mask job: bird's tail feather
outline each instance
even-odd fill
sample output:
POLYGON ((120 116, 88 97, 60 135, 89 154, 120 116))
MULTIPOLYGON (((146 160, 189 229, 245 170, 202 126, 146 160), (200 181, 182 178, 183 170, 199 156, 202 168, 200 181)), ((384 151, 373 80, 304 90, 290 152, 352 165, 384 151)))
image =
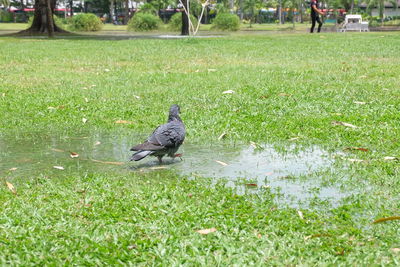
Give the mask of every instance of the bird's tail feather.
POLYGON ((134 153, 131 158, 130 160, 133 161, 138 161, 144 158, 149 155, 153 154, 155 152, 153 151, 139 151, 135 153, 134 153))

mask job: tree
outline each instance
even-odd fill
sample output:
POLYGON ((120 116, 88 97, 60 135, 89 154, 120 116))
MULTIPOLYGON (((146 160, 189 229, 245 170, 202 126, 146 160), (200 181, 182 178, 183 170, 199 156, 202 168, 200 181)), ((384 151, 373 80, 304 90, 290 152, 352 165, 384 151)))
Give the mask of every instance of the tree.
POLYGON ((184 7, 184 12, 183 10, 182 13, 182 22, 181 35, 189 35, 189 18, 187 12, 185 12, 185 10, 188 10, 188 6, 189 0, 182 0, 183 7, 184 7))
POLYGON ((53 17, 55 5, 56 5, 56 0, 35 0, 34 9, 35 7, 34 18, 32 24, 29 28, 25 30, 20 32, 20 34, 38 34, 47 33, 49 37, 54 37, 54 32, 66 32, 55 24, 53 17))
POLYGON ((249 26, 251 29, 252 25, 252 24, 253 19, 255 24, 256 20, 255 17, 257 13, 257 12, 260 7, 261 2, 260 4, 259 0, 245 0, 243 8, 244 11, 249 13, 250 15, 250 24, 249 26))
MULTIPOLYGON (((379 11, 379 17, 381 21, 382 27, 383 25, 384 19, 385 13, 384 15, 385 7, 385 0, 369 0, 368 2, 367 9, 369 12, 370 13, 372 8, 375 7, 377 7, 379 11)), ((391 3, 396 10, 398 8, 398 4, 397 0, 387 0, 387 2, 391 3)))

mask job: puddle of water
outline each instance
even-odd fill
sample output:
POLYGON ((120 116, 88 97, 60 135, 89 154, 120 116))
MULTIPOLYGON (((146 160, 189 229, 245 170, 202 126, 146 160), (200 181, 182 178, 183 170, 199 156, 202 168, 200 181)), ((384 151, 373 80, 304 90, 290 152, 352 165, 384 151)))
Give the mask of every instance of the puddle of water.
POLYGON ((227 180, 226 186, 235 188, 237 194, 256 193, 260 190, 269 190, 280 195, 275 201, 282 204, 288 204, 293 207, 303 207, 316 198, 333 206, 337 206, 343 198, 349 195, 335 185, 325 186, 322 180, 315 176, 316 171, 332 169, 333 159, 328 153, 316 147, 299 150, 295 147, 285 148, 285 152, 279 152, 270 145, 265 145, 262 150, 255 150, 252 146, 242 145, 229 146, 201 145, 187 143, 182 146, 179 152, 183 154, 183 160, 177 159, 173 161, 169 158, 165 159, 165 165, 159 166, 155 157, 147 158, 140 162, 127 162, 131 154, 129 150, 133 144, 143 141, 146 137, 142 135, 125 136, 96 133, 89 135, 50 135, 32 138, 20 138, 6 137, 1 139, 0 148, 1 172, 7 172, 9 176, 27 177, 45 173, 60 172, 88 172, 93 170, 126 172, 131 171, 158 171, 164 168, 172 169, 181 174, 196 179, 203 177, 214 178, 215 184, 220 179, 227 180), (70 151, 79 154, 79 158, 70 158, 70 151), (59 166, 65 169, 53 168, 59 166))

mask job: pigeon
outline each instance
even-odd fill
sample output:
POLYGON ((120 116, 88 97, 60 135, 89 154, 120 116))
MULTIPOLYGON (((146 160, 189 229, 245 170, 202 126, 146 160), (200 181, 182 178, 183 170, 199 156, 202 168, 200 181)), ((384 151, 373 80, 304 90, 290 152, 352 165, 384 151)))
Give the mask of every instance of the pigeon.
POLYGON ((129 150, 132 151, 137 151, 132 156, 130 160, 133 161, 138 161, 150 155, 157 157, 160 164, 162 163, 162 159, 166 154, 170 157, 175 158, 176 157, 175 153, 183 142, 185 138, 185 127, 180 117, 179 118, 180 108, 178 105, 175 104, 170 107, 168 121, 164 124, 157 127, 152 134, 144 143, 136 145, 129 150))

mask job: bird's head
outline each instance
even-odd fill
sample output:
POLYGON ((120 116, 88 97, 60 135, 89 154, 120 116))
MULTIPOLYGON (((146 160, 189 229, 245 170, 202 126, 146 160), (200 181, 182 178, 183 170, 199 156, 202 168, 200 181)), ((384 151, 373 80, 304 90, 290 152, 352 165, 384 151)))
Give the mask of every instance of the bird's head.
POLYGON ((176 104, 175 104, 171 106, 169 112, 169 121, 170 121, 174 119, 176 119, 180 120, 179 113, 180 115, 180 107, 176 104))

